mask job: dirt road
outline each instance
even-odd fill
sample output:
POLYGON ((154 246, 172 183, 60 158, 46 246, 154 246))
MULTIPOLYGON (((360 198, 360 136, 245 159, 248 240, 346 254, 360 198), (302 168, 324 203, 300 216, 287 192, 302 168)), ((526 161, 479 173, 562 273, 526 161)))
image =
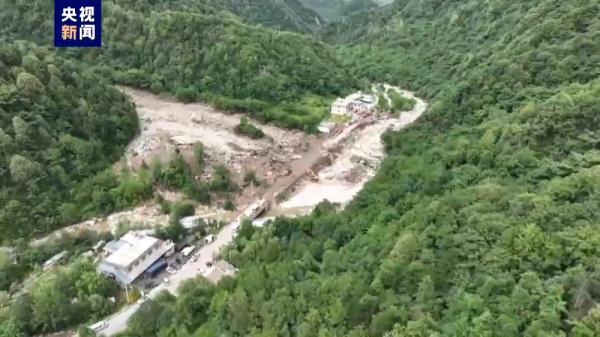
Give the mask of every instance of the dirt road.
POLYGON ((427 104, 411 92, 385 85, 386 89, 398 90, 404 96, 413 98, 418 102, 411 111, 402 112, 399 117, 381 117, 374 123, 358 130, 354 130, 350 137, 344 142, 348 144, 343 147, 340 154, 331 165, 322 169, 319 173, 319 182, 306 182, 299 186, 296 194, 280 205, 282 208, 293 209, 312 207, 324 199, 341 204, 347 203, 361 190, 363 185, 374 175, 385 154, 381 136, 387 129, 398 130, 407 126, 413 122, 426 110, 427 104))
MULTIPOLYGON (((293 185, 300 184, 291 198, 274 209, 271 214, 293 215, 302 214, 324 199, 344 204, 350 201, 354 196, 373 175, 384 156, 384 150, 380 135, 388 129, 398 130, 415 121, 426 109, 426 103, 407 91, 399 91, 404 95, 415 98, 417 102, 413 110, 403 113, 398 117, 380 116, 372 123, 362 128, 352 127, 345 137, 337 137, 325 145, 321 139, 311 138, 299 155, 294 149, 285 163, 291 170, 291 174, 278 177, 267 187, 254 194, 252 201, 260 197, 270 198, 293 185), (306 170, 313 167, 325 158, 330 158, 337 145, 343 145, 330 165, 326 165, 317 171, 319 182, 309 182, 304 179, 306 170)), ((190 141, 202 141, 213 153, 246 153, 238 148, 248 149, 265 145, 258 142, 247 141, 238 147, 231 146, 227 140, 238 136, 226 130, 210 131, 212 123, 223 123, 221 127, 230 127, 238 122, 229 116, 212 116, 213 112, 203 105, 186 105, 175 102, 167 102, 147 93, 128 90, 138 105, 141 118, 147 118, 141 135, 129 148, 142 157, 153 151, 153 147, 145 147, 158 137, 166 137, 176 146, 181 146, 180 136, 190 137, 190 141), (202 136, 197 134, 196 126, 190 127, 184 117, 168 115, 174 110, 187 115, 202 112, 203 123, 208 123, 208 117, 219 119, 204 126, 200 125, 197 129, 209 132, 210 136, 218 138, 208 141, 202 136), (166 121, 162 119, 164 115, 168 117, 166 121)), ((201 274, 207 262, 235 238, 234 222, 231 222, 218 233, 215 242, 200 249, 200 258, 196 261, 189 262, 171 278, 170 284, 162 284, 153 290, 148 296, 155 297, 161 290, 168 290, 176 294, 178 286, 184 281, 201 274)), ((139 308, 139 304, 134 304, 125 308, 107 319, 107 328, 100 333, 111 337, 125 329, 128 319, 139 308)), ((238 163, 246 163, 245 160, 266 160, 271 163, 270 152, 266 152, 264 158, 257 155, 244 156, 238 163)), ((302 141, 295 144, 301 148, 302 141)))

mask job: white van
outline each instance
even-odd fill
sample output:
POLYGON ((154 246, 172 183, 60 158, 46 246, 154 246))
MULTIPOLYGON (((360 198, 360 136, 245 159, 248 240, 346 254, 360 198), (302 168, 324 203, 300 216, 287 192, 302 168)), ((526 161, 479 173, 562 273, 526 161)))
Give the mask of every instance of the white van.
POLYGON ((194 251, 197 248, 193 245, 186 247, 181 251, 183 257, 186 258, 190 256, 194 251))
POLYGON ((98 332, 104 329, 108 326, 108 323, 105 321, 101 321, 89 326, 89 329, 93 330, 94 332, 98 332))

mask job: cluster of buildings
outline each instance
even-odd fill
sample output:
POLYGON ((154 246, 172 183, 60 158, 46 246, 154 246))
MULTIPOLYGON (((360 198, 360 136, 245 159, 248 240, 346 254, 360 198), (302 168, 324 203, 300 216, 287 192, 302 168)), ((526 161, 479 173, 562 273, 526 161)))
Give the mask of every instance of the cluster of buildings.
POLYGON ((344 98, 338 98, 332 103, 330 112, 334 115, 350 116, 353 117, 373 112, 375 108, 376 104, 376 99, 374 96, 365 94, 359 92, 350 95, 344 98))
MULTIPOLYGON (((359 92, 350 95, 344 98, 338 98, 330 105, 330 112, 332 116, 341 116, 347 118, 352 121, 354 121, 365 118, 375 111, 377 102, 376 96, 365 94, 359 92)), ((340 130, 339 123, 332 121, 323 121, 318 127, 319 131, 326 134, 338 131, 340 130)))
MULTIPOLYGON (((182 247, 177 248, 174 242, 161 240, 152 236, 152 234, 144 231, 130 231, 119 239, 108 242, 100 241, 89 251, 81 255, 95 257, 98 264, 98 270, 109 277, 114 278, 120 285, 129 286, 142 276, 151 278, 164 269, 167 265, 168 258, 174 255, 176 250, 181 249, 182 247)), ((211 265, 205 276, 210 281, 215 283, 225 276, 233 276, 237 269, 225 261, 220 260, 211 265)), ((240 228, 242 218, 254 219, 268 207, 268 201, 260 199, 245 209, 239 217, 234 220, 234 233, 240 228)), ((43 267, 45 271, 49 270, 69 256, 67 251, 63 251, 45 262, 43 267)), ((198 215, 181 219, 182 224, 186 230, 192 232, 200 223, 198 215)), ((194 250, 195 246, 188 246, 188 250, 182 249, 181 253, 184 258, 188 258, 194 250)), ((213 235, 208 235, 203 240, 203 244, 210 244, 217 238, 213 235)))

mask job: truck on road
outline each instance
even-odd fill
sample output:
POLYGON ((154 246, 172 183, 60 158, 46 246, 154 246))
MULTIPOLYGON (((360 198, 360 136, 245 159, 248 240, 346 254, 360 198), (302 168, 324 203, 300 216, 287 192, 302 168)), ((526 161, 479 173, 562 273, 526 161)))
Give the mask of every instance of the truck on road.
POLYGON ((243 217, 247 217, 249 220, 253 220, 258 217, 261 213, 267 210, 268 206, 268 202, 264 199, 259 199, 244 210, 242 214, 243 217))

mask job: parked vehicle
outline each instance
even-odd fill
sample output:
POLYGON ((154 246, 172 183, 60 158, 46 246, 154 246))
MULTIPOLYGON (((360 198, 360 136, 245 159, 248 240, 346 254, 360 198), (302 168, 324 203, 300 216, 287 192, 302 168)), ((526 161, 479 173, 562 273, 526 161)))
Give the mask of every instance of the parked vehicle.
POLYGON ((192 245, 187 247, 186 247, 183 249, 182 249, 181 253, 184 258, 188 258, 194 251, 196 248, 196 247, 192 245))
POLYGON ((95 332, 98 332, 108 327, 108 323, 107 322, 103 320, 103 321, 98 322, 90 326, 88 327, 95 332))
POLYGON ((157 283, 156 282, 148 281, 146 282, 144 282, 143 285, 144 289, 151 289, 157 286, 157 283))
POLYGON ((236 219, 233 224, 232 228, 233 228, 234 233, 237 233, 239 230, 241 226, 241 223, 239 219, 236 219))
POLYGON ((242 215, 246 217, 251 220, 254 220, 259 215, 263 212, 267 210, 269 206, 268 202, 264 199, 260 199, 251 205, 243 211, 242 215))
POLYGON ((165 285, 169 285, 170 284, 170 280, 168 278, 164 278, 164 283, 165 285))
POLYGON ((170 266, 166 268, 167 273, 172 274, 174 274, 178 271, 170 266))
POLYGON ((147 295, 145 295, 145 294, 141 296, 138 300, 138 304, 141 304, 145 302, 149 299, 147 295))
POLYGON ((152 278, 158 275, 167 265, 167 261, 164 259, 160 259, 149 267, 145 272, 146 277, 148 278, 152 278))

